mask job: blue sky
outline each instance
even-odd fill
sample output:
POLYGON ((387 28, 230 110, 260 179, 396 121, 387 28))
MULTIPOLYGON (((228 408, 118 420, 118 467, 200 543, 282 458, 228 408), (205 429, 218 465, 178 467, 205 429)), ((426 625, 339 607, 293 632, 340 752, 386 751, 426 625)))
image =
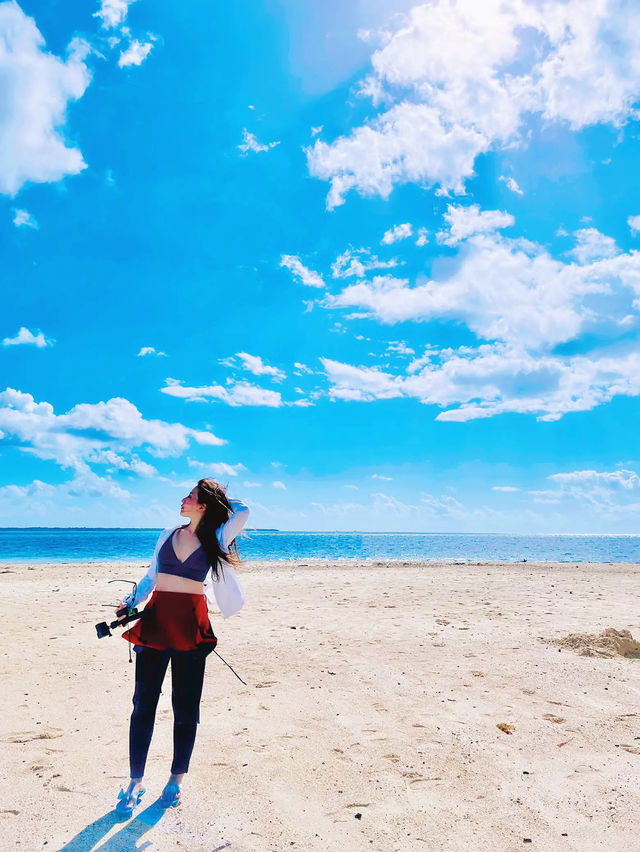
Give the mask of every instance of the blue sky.
POLYGON ((640 455, 637 445, 640 381, 640 209, 639 194, 640 9, 631 2, 470 2, 236 0, 232 3, 98 0, 94 2, 0 2, 0 67, 5 84, 0 107, 0 236, 4 273, 0 335, 0 525, 163 526, 175 522, 180 499, 200 476, 214 475, 253 507, 252 526, 316 530, 636 533, 640 507, 640 455))

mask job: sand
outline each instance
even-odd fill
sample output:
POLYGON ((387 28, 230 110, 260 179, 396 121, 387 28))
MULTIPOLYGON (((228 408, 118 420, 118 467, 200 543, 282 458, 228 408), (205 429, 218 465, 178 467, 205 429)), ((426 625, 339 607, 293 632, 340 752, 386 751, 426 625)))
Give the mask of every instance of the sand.
POLYGON ((249 684, 244 687, 215 656, 209 658, 197 741, 180 808, 163 811, 157 802, 171 764, 170 680, 165 683, 147 768, 147 794, 132 820, 119 823, 112 811, 120 786, 128 781, 127 738, 133 680, 126 642, 117 636, 97 640, 93 624, 108 617, 115 586, 106 584, 113 577, 140 577, 143 566, 128 564, 0 566, 0 609, 5 639, 1 660, 3 777, 0 783, 0 848, 14 850, 240 850, 516 850, 637 850, 640 824, 640 659, 590 656, 558 643, 571 634, 598 635, 609 627, 640 639, 640 565, 350 563, 305 562, 249 563, 242 572, 248 604, 230 620, 213 619, 221 652, 249 684))

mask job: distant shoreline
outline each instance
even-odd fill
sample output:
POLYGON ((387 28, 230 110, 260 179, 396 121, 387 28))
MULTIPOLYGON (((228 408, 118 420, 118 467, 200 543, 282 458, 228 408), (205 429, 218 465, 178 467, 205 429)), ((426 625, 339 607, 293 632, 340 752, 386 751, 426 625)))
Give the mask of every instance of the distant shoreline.
MULTIPOLYGON (((336 530, 284 530, 273 528, 245 528, 244 533, 277 533, 293 535, 351 535, 384 536, 388 535, 401 536, 460 536, 471 537, 478 536, 543 538, 564 537, 593 538, 640 538, 640 533, 597 533, 563 532, 538 533, 524 532, 493 532, 425 531, 398 531, 336 530)), ((7 531, 85 531, 90 532, 105 531, 160 532, 164 527, 98 527, 44 526, 0 527, 0 533, 7 531)))

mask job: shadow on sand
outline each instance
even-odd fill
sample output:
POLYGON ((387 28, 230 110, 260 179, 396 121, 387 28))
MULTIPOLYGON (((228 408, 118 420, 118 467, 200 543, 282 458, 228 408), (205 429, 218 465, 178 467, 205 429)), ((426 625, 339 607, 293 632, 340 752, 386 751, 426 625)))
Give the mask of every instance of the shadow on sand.
POLYGON ((59 848, 58 852, 87 852, 91 850, 95 852, 140 852, 152 843, 148 841, 139 846, 135 844, 152 828, 159 823, 166 812, 159 799, 144 810, 137 813, 134 818, 125 819, 114 811, 110 811, 86 827, 67 843, 59 848), (123 823, 121 830, 101 843, 99 842, 118 823, 123 823))

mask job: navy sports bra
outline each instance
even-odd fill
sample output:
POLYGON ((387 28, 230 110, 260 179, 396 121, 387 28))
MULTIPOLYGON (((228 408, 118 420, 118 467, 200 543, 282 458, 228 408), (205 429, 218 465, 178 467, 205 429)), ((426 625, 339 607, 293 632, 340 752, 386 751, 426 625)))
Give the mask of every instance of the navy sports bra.
POLYGON ((204 581, 210 567, 204 550, 201 545, 187 557, 184 563, 178 559, 173 546, 173 532, 163 544, 158 555, 158 573, 171 574, 200 582, 204 581))

